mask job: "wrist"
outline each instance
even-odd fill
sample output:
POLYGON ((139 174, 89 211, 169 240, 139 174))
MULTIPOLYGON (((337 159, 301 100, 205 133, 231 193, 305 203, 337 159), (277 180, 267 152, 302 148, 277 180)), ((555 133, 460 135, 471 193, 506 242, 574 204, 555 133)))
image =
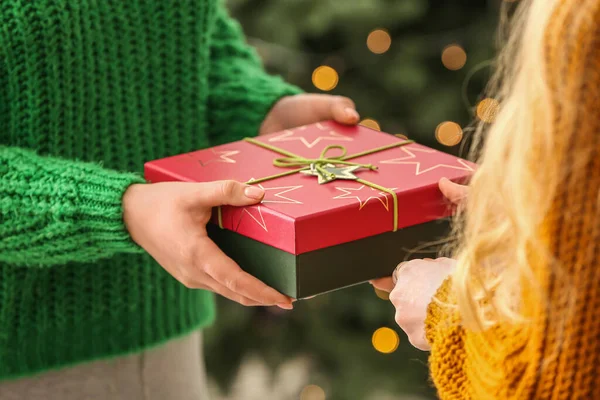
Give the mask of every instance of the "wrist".
POLYGON ((263 121, 259 129, 259 135, 263 135, 280 131, 286 127, 281 123, 278 116, 282 113, 278 111, 285 107, 285 105, 293 96, 288 95, 281 98, 273 105, 263 121))
POLYGON ((146 188, 147 184, 131 184, 126 190, 123 196, 122 202, 123 214, 123 221, 128 232, 131 237, 136 243, 141 245, 136 239, 137 215, 140 206, 139 202, 140 196, 146 188))

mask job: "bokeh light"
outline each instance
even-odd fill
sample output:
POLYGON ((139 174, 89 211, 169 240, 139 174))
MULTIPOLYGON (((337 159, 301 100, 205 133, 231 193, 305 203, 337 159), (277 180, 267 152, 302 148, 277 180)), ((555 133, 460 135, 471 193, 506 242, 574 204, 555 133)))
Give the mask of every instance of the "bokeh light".
POLYGON ((463 131, 461 127, 456 123, 451 121, 447 121, 439 124, 436 129, 435 134, 437 141, 443 145, 448 146, 454 146, 461 142, 463 135, 463 131))
POLYGON ((378 297, 383 300, 389 300, 389 293, 383 290, 377 289, 379 288, 374 288, 375 293, 377 296, 378 297))
POLYGON ((376 29, 369 34, 367 38, 367 46, 370 51, 376 54, 382 54, 388 51, 391 45, 391 37, 388 32, 382 29, 376 29))
POLYGON ((372 338, 372 343, 374 348, 378 351, 385 354, 389 354, 394 352, 398 348, 400 340, 398 335, 395 331, 387 327, 383 327, 378 329, 373 333, 372 338))
POLYGON ((300 396, 300 400, 325 400, 326 396, 324 390, 320 387, 316 385, 307 385, 302 391, 300 396))
POLYGON ((467 55, 464 49, 460 46, 456 44, 452 44, 443 49, 442 56, 442 62, 444 66, 450 70, 456 71, 464 67, 466 63, 467 59, 467 55))
POLYGON ((381 131, 381 128, 379 123, 375 120, 370 118, 365 118, 367 119, 363 119, 359 124, 366 127, 374 130, 381 131))
POLYGON ((487 123, 493 123, 497 115, 499 108, 499 104, 497 100, 490 98, 486 98, 481 100, 477 106, 476 110, 476 114, 479 119, 487 123))
POLYGON ((339 81, 339 77, 337 71, 333 68, 326 65, 322 65, 315 69, 312 76, 312 81, 315 87, 323 91, 329 91, 334 89, 337 85, 339 81))

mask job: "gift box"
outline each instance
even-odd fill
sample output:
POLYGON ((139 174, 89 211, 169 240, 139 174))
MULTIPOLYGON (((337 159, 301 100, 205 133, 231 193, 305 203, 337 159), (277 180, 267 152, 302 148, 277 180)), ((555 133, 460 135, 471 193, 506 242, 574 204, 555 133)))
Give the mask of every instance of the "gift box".
POLYGON ((467 181, 476 168, 473 163, 395 136, 360 126, 345 126, 330 121, 316 124, 148 162, 145 166, 145 177, 150 182, 178 181, 199 182, 231 179, 256 185, 264 189, 265 197, 260 204, 247 207, 219 207, 214 210, 208 234, 223 250, 245 270, 291 298, 303 298, 390 275, 398 263, 413 258, 434 257, 440 240, 448 233, 448 218, 453 210, 438 189, 438 180, 443 177, 459 182, 467 181))

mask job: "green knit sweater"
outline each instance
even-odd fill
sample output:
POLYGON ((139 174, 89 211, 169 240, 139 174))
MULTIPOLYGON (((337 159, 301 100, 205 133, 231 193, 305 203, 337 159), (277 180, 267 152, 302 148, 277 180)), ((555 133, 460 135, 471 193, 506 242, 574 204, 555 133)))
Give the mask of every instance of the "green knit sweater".
POLYGON ((116 1, 76 0, 2 0, 0 8, 0 379, 14 378, 85 361, 138 351, 206 325, 214 318, 213 298, 208 292, 187 289, 176 281, 131 241, 122 221, 122 195, 130 183, 143 182, 140 176, 145 161, 194 150, 256 134, 262 120, 276 100, 299 91, 264 72, 255 53, 245 45, 241 31, 218 0, 125 0, 116 1))

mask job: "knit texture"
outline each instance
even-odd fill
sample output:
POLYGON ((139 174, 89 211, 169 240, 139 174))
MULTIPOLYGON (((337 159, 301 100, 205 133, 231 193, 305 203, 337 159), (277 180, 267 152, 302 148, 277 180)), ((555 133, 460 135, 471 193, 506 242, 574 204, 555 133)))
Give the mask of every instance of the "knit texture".
MULTIPOLYGON (((598 370, 600 362, 600 205, 598 198, 600 191, 600 35, 600 0, 565 0, 559 2, 547 29, 545 48, 547 81, 553 93, 552 100, 557 159, 564 173, 562 185, 553 199, 553 206, 539 233, 552 251, 555 261, 550 266, 532 256, 534 280, 523 281, 521 310, 526 322, 502 322, 482 332, 472 332, 461 327, 459 311, 447 305, 455 304, 451 291, 451 280, 447 280, 438 291, 435 301, 429 305, 426 326, 427 337, 432 347, 430 358, 431 374, 441 399, 542 399, 600 399, 600 382, 598 370), (538 283, 541 290, 532 290, 532 282, 538 283)), ((534 165, 544 165, 544 161, 533 151, 531 155, 534 165)))
POLYGON ((258 134, 261 122, 277 99, 300 91, 265 73, 255 52, 245 44, 241 30, 218 0, 133 0, 121 1, 62 0, 0 1, 0 379, 7 379, 93 359, 115 356, 144 349, 208 324, 215 317, 212 296, 207 292, 187 289, 176 281, 132 242, 123 224, 121 200, 127 186, 141 180, 144 162, 258 134))

